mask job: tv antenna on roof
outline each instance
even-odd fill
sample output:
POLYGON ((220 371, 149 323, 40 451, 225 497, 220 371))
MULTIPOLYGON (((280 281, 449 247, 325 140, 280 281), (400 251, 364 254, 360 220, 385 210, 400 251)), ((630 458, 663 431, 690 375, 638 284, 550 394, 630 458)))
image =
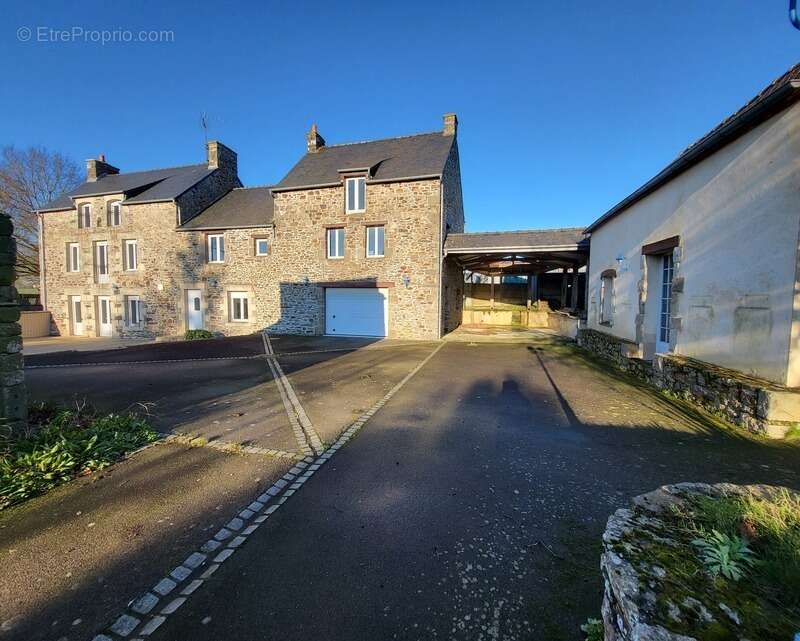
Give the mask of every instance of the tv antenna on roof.
POLYGON ((200 125, 203 130, 204 134, 204 142, 207 143, 208 141, 208 117, 207 112, 202 112, 200 118, 200 125))

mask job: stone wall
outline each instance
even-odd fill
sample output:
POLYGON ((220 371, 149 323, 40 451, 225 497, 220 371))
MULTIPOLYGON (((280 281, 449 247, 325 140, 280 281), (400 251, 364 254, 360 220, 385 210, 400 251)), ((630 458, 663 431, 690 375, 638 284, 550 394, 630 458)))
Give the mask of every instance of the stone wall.
MULTIPOLYGON (((443 170, 441 191, 442 195, 443 221, 442 238, 446 239, 448 233, 460 233, 464 231, 465 222, 460 171, 460 161, 457 141, 454 138, 452 147, 443 170)), ((452 331, 461 324, 464 293, 464 285, 463 270, 453 261, 443 259, 442 272, 442 334, 452 331)), ((439 249, 443 246, 443 241, 439 249)))
MULTIPOLYGON (((98 296, 108 296, 111 300, 114 336, 155 336, 183 334, 186 328, 186 289, 202 290, 206 329, 230 335, 248 333, 265 327, 277 333, 321 334, 324 330, 324 283, 356 281, 389 288, 389 333, 393 338, 438 339, 440 186, 438 179, 400 183, 372 184, 367 187, 367 208, 364 214, 345 214, 343 187, 277 193, 274 205, 274 227, 224 230, 226 263, 208 264, 205 257, 206 233, 175 231, 178 212, 174 203, 154 203, 123 206, 120 226, 107 226, 106 204, 120 198, 119 194, 80 200, 93 204, 92 228, 79 229, 76 210, 43 213, 43 239, 47 306, 60 335, 71 335, 69 296, 81 296, 83 335, 98 336, 98 296), (333 260, 326 258, 325 233, 327 225, 345 226, 346 251, 344 259, 333 260), (366 225, 378 223, 385 225, 385 257, 366 258, 366 225), (249 292, 250 322, 233 322, 227 309, 231 291, 249 292), (108 284, 98 283, 94 271, 94 250, 96 241, 108 241, 110 269, 108 284), (125 304, 127 296, 139 296, 143 304, 143 323, 134 327, 127 325, 125 304), (124 270, 123 247, 125 239, 138 240, 138 265, 136 271, 124 270), (70 241, 80 243, 81 260, 79 273, 67 273, 67 245, 70 241), (270 244, 269 256, 255 256, 255 237, 266 237, 270 244)), ((459 317, 461 294, 454 274, 455 287, 448 293, 450 325, 459 317)), ((227 189, 227 183, 203 182, 199 187, 227 189)), ((209 197, 199 194, 195 203, 209 197)))
POLYGON ((766 380, 750 377, 734 370, 727 369, 678 355, 656 354, 651 362, 635 357, 638 348, 635 344, 599 331, 581 328, 578 332, 577 341, 580 346, 608 360, 621 369, 646 381, 661 390, 669 392, 695 404, 733 424, 754 432, 781 438, 793 423, 800 421, 800 394, 766 380))
POLYGON ((438 308, 440 240, 440 180, 433 179, 406 182, 368 184, 366 191, 366 212, 346 215, 344 207, 344 190, 341 186, 275 193, 275 258, 280 264, 276 294, 279 298, 280 317, 269 328, 276 332, 319 334, 324 331, 324 284, 353 282, 387 287, 389 292, 389 335, 396 338, 423 339, 438 339, 438 308), (380 258, 366 258, 366 227, 370 224, 383 224, 385 228, 385 256, 380 258), (326 229, 337 226, 345 228, 345 254, 343 259, 328 259, 326 255, 326 229))
POLYGON ((679 562, 681 551, 691 547, 690 540, 697 534, 676 532, 673 508, 679 508, 684 513, 691 510, 692 501, 698 497, 717 498, 744 495, 768 499, 788 491, 794 498, 797 494, 787 488, 763 485, 740 486, 729 484, 680 483, 664 486, 634 498, 630 507, 618 509, 608 520, 603 537, 603 550, 600 563, 604 584, 602 615, 605 641, 696 641, 700 639, 772 639, 753 617, 761 618, 760 603, 745 591, 749 589, 748 580, 742 580, 743 591, 738 600, 748 604, 750 611, 741 610, 735 601, 723 602, 721 592, 704 592, 694 585, 676 579, 668 564, 679 562), (669 546, 669 555, 658 555, 657 546, 669 546))
POLYGON ((0 416, 11 431, 18 431, 26 427, 27 411, 27 395, 24 380, 21 331, 18 321, 20 315, 14 283, 15 277, 16 245, 13 236, 13 224, 8 216, 0 214, 0 416))

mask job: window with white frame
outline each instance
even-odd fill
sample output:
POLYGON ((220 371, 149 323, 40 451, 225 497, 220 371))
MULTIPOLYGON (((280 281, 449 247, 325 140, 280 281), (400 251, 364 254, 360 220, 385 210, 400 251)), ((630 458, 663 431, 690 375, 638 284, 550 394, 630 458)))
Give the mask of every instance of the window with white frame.
POLYGON ((107 226, 119 226, 121 223, 121 201, 113 201, 108 203, 107 208, 107 226))
POLYGON ((365 177, 347 178, 345 182, 346 194, 346 213, 359 213, 365 211, 365 201, 366 181, 365 177))
POLYGON ((249 300, 247 292, 230 292, 230 317, 232 322, 245 322, 249 320, 249 300))
POLYGON ((341 227, 337 228, 329 228, 327 231, 327 257, 330 259, 340 259, 344 257, 345 229, 341 227))
POLYGON ((79 228, 87 228, 91 227, 91 222, 92 208, 91 204, 84 204, 80 206, 79 212, 78 223, 79 228))
POLYGON ((612 272, 605 272, 601 275, 600 298, 600 324, 613 325, 614 301, 614 280, 615 274, 612 272))
POLYGON ((134 239, 128 239, 123 242, 124 258, 124 267, 125 271, 136 271, 138 268, 138 242, 134 239))
POLYGON ((384 253, 385 231, 384 226, 367 226, 366 231, 366 257, 383 257, 384 253))
POLYGON ((267 238, 259 237, 254 238, 255 248, 255 256, 267 256, 269 253, 269 242, 267 238))
POLYGON ((80 272, 80 245, 76 242, 67 243, 67 272, 80 272))
POLYGON ((207 257, 209 263, 223 263, 225 255, 224 240, 224 234, 211 234, 207 236, 207 257))
POLYGON ((130 295, 125 297, 125 301, 126 315, 125 313, 127 327, 137 327, 141 326, 142 320, 142 303, 138 295, 130 295))
POLYGON ((106 283, 109 279, 109 264, 108 243, 105 241, 100 241, 95 243, 95 271, 98 284, 99 283, 106 283))

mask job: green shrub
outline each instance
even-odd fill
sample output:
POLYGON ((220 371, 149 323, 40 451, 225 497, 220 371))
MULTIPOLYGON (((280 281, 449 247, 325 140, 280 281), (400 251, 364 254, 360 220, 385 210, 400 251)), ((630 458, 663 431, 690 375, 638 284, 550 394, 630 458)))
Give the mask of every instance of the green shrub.
POLYGON ((86 408, 70 409, 57 409, 43 405, 31 408, 29 420, 35 428, 29 436, 16 437, 5 435, 0 442, 0 510, 29 499, 67 481, 77 475, 104 468, 124 455, 157 438, 157 434, 144 419, 132 413, 102 415, 86 408))
POLYGON ((189 341, 194 340, 198 340, 211 339, 215 336, 210 331, 202 329, 195 329, 193 330, 187 330, 185 334, 185 340, 189 341))
POLYGON ((699 547, 702 561, 713 578, 721 574, 725 578, 737 581, 743 577, 746 571, 757 562, 745 539, 737 535, 729 535, 712 528, 711 533, 707 533, 693 540, 692 544, 699 547))
POLYGON ((785 600, 794 606, 800 605, 800 500, 784 490, 768 499, 753 495, 732 496, 722 499, 703 498, 697 501, 695 519, 700 529, 714 529, 731 537, 742 536, 747 540, 748 546, 758 557, 759 562, 753 569, 753 574, 763 579, 770 585, 779 586, 785 600))

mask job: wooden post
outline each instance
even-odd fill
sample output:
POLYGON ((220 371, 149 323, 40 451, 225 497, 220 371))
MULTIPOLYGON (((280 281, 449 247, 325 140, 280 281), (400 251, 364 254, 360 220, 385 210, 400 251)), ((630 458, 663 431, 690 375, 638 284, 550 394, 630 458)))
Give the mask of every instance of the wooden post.
POLYGON ((532 279, 531 286, 531 294, 533 303, 537 303, 539 298, 538 291, 538 274, 533 274, 529 277, 532 279))
POLYGON ((571 308, 575 311, 578 307, 578 291, 579 275, 577 267, 572 267, 572 281, 571 304, 571 308))
POLYGON ((495 277, 493 273, 490 277, 490 308, 493 312, 495 304, 495 277))
POLYGON ((567 291, 568 277, 566 268, 562 268, 561 294, 561 309, 565 308, 567 304, 567 291))

